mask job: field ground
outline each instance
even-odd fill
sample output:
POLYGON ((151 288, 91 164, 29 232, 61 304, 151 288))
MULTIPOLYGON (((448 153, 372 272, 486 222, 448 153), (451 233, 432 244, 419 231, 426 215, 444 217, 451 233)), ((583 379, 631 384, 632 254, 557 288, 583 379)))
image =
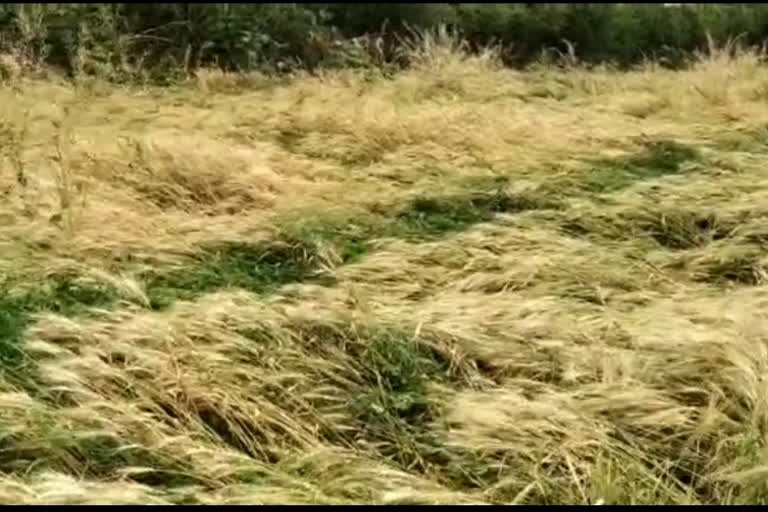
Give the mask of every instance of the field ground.
POLYGON ((491 59, 435 50, 414 68, 391 77, 351 71, 278 80, 205 72, 192 84, 162 90, 24 78, 0 87, 1 151, 0 202, 0 503, 760 503, 767 502, 768 332, 768 72, 753 56, 712 56, 688 72, 647 68, 633 72, 499 69, 491 59))

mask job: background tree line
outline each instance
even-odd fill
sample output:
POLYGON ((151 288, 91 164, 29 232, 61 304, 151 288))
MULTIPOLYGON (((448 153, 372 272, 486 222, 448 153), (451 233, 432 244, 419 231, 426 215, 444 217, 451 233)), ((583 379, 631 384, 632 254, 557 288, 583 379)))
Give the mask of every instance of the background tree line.
POLYGON ((216 65, 229 70, 257 70, 269 72, 282 69, 350 66, 397 62, 398 40, 415 30, 446 26, 464 37, 472 49, 497 44, 509 66, 523 66, 533 61, 565 53, 585 63, 605 63, 625 68, 648 58, 670 67, 684 67, 695 51, 707 47, 708 34, 717 42, 738 36, 744 45, 761 45, 768 36, 768 4, 684 4, 673 7, 656 4, 270 4, 116 3, 112 4, 0 4, 0 52, 15 53, 29 63, 53 65, 72 73, 105 74, 115 78, 140 71, 171 79, 174 74, 205 65, 216 65))

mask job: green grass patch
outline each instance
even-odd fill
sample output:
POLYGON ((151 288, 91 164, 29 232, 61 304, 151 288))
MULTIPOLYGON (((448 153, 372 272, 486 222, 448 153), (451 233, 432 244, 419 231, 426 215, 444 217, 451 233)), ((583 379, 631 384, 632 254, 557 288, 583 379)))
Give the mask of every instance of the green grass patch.
MULTIPOLYGON (((732 467, 734 472, 742 471, 746 473, 753 471, 757 467, 762 467, 766 446, 763 435, 758 430, 748 430, 723 442, 722 450, 724 458, 732 461, 732 467)), ((738 495, 735 500, 729 500, 731 504, 740 505, 768 505, 768 482, 763 478, 755 475, 741 480, 738 495)), ((714 483, 710 491, 713 496, 724 495, 723 491, 728 492, 727 488, 720 490, 718 483, 714 483)))
POLYGON ((237 287, 256 293, 267 293, 286 283, 303 281, 315 270, 317 263, 316 249, 309 244, 293 241, 263 244, 228 243, 206 248, 195 261, 177 268, 147 276, 147 294, 154 309, 161 309, 168 306, 175 300, 191 300, 203 294, 225 288, 237 287))
POLYGON ((23 356, 20 345, 23 332, 29 323, 32 314, 43 312, 50 312, 71 316, 87 313, 89 308, 98 307, 107 307, 117 301, 118 295, 114 287, 107 283, 96 282, 72 276, 51 277, 38 287, 26 290, 20 293, 13 293, 8 288, 0 290, 0 367, 11 372, 20 363, 23 356))
POLYGON ((335 212, 317 216, 303 215, 297 219, 287 221, 283 226, 281 238, 289 240, 299 240, 301 244, 310 247, 328 246, 333 248, 343 263, 351 263, 357 261, 367 252, 369 240, 382 236, 388 232, 387 218, 374 212, 367 212, 357 215, 346 212, 335 212))
POLYGON ((491 221, 496 213, 512 213, 538 209, 558 209, 563 206, 558 202, 533 195, 479 192, 470 194, 427 197, 419 197, 406 204, 404 208, 386 208, 379 212, 370 211, 352 215, 347 213, 306 216, 285 223, 281 234, 276 241, 258 244, 238 243, 225 243, 203 248, 194 260, 177 267, 148 273, 142 276, 147 284, 147 292, 152 309, 166 308, 176 300, 192 300, 204 294, 227 288, 238 288, 260 294, 273 292, 284 284, 310 281, 323 282, 323 275, 320 271, 322 260, 319 253, 321 247, 332 248, 343 265, 357 261, 368 251, 370 241, 378 238, 393 237, 416 241, 433 240, 441 235, 466 229, 477 223, 491 221))
POLYGON ((693 148, 684 144, 671 140, 663 140, 649 141, 644 144, 645 150, 640 154, 624 159, 625 165, 646 169, 652 176, 673 173, 677 171, 683 162, 696 160, 699 156, 699 152, 693 148))
MULTIPOLYGON (((514 194, 491 190, 488 183, 483 182, 475 186, 481 191, 462 194, 426 196, 415 197, 403 206, 377 204, 368 211, 355 214, 342 213, 319 216, 304 216, 295 221, 286 223, 283 231, 286 237, 299 240, 310 246, 329 244, 335 248, 343 263, 355 262, 367 252, 370 240, 392 237, 416 242, 433 240, 443 235, 468 229, 478 223, 491 221, 497 213, 518 213, 531 210, 564 209, 563 203, 541 195, 528 193, 514 194)), ((492 184, 498 188, 502 182, 495 180, 492 184)))
MULTIPOLYGON (((313 372, 308 382, 324 393, 308 398, 314 408, 344 415, 344 429, 327 429, 321 426, 320 434, 329 442, 358 448, 375 454, 383 460, 406 471, 439 477, 442 481, 473 488, 476 477, 466 474, 465 454, 445 445, 442 430, 436 426, 442 405, 441 396, 430 386, 439 385, 452 389, 461 389, 467 385, 469 376, 477 371, 470 360, 454 361, 448 355, 401 331, 389 329, 368 328, 360 324, 345 331, 322 323, 311 322, 296 327, 304 351, 337 361, 343 352, 345 364, 335 366, 331 375, 326 367, 302 366, 302 372, 313 372), (324 396, 329 393, 344 399, 342 403, 324 396)), ((297 414, 303 414, 302 405, 295 400, 290 389, 280 386, 267 391, 272 402, 298 405, 297 414)), ((270 347, 269 332, 255 332, 244 333, 256 343, 270 347)), ((478 464, 472 472, 482 470, 478 464)))
POLYGON ((467 469, 466 454, 445 446, 441 430, 434 425, 440 415, 440 405, 430 393, 428 385, 438 384, 458 389, 465 385, 462 368, 453 365, 443 355, 418 340, 399 332, 365 333, 365 342, 348 345, 347 351, 356 362, 356 370, 363 380, 361 389, 351 390, 351 397, 345 408, 354 418, 356 424, 354 441, 371 447, 383 458, 404 470, 437 476, 442 482, 466 488, 474 487, 479 475, 476 471, 467 469))
POLYGON ((397 231, 404 237, 421 237, 428 238, 445 233, 464 230, 475 224, 492 220, 497 213, 518 213, 531 210, 554 209, 562 209, 562 203, 542 196, 496 192, 446 196, 420 197, 413 200, 397 214, 397 231))
POLYGON ((367 390, 354 397, 347 406, 359 425, 356 436, 375 448, 382 457, 404 469, 427 472, 431 466, 444 460, 443 451, 432 425, 437 416, 436 406, 429 397, 427 390, 427 382, 447 382, 452 375, 449 365, 416 341, 402 336, 388 334, 376 337, 368 344, 359 356, 360 370, 366 381, 367 390))
POLYGON ((180 460, 174 460, 159 453, 152 452, 138 445, 128 446, 117 439, 108 435, 95 433, 86 437, 77 437, 57 423, 55 418, 47 414, 33 415, 33 421, 29 427, 29 431, 0 437, 0 470, 7 472, 24 472, 44 461, 49 468, 67 472, 73 463, 86 469, 83 476, 100 479, 118 477, 119 469, 133 467, 152 468, 146 471, 133 473, 129 479, 146 485, 171 487, 201 483, 192 477, 192 472, 184 469, 184 463, 180 460))
POLYGON ((444 379, 450 376, 450 369, 446 362, 439 359, 428 349, 414 340, 389 334, 375 337, 371 343, 366 345, 359 357, 367 383, 372 386, 373 393, 358 403, 363 405, 361 412, 369 424, 375 423, 377 418, 386 417, 403 419, 410 423, 418 423, 427 412, 428 400, 425 386, 427 381, 444 379))
POLYGON ((608 193, 623 189, 638 181, 653 179, 680 172, 681 166, 684 162, 694 160, 697 156, 697 152, 693 149, 673 141, 660 141, 647 144, 645 150, 639 154, 627 158, 599 160, 579 185, 583 190, 594 193, 608 193))
POLYGON ((684 163, 698 160, 699 152, 689 146, 673 141, 661 140, 644 143, 644 148, 640 153, 626 157, 595 160, 587 171, 580 171, 555 183, 548 183, 540 188, 541 192, 556 195, 567 193, 580 193, 603 194, 614 192, 628 187, 639 181, 649 180, 682 172, 684 163))

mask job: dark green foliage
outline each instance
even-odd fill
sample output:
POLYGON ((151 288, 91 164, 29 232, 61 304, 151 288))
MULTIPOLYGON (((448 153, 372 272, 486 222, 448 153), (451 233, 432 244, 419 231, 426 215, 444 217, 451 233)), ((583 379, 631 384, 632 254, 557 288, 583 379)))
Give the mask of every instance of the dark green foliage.
POLYGON ((22 300, 12 299, 5 297, 0 302, 0 366, 5 369, 19 362, 22 357, 21 350, 19 344, 22 333, 28 322, 28 310, 22 300))
POLYGON ((428 28, 441 23, 451 23, 457 21, 456 11, 451 4, 430 3, 367 3, 353 4, 345 3, 343 4, 327 4, 326 9, 329 15, 329 22, 338 27, 345 35, 356 36, 364 33, 378 31, 382 26, 401 30, 407 27, 418 28, 428 28))
POLYGON ((396 60, 398 39, 411 33, 412 28, 432 28, 442 24, 455 28, 475 49, 496 42, 508 50, 503 54, 507 64, 524 65, 542 57, 568 53, 568 44, 583 63, 609 62, 624 67, 650 57, 675 68, 689 63, 694 51, 708 48, 708 32, 719 44, 740 34, 743 45, 759 45, 768 36, 768 7, 763 4, 695 4, 667 7, 660 4, 267 4, 166 4, 114 4, 5 4, 0 6, 0 51, 20 48, 27 58, 63 67, 73 73, 100 73, 116 80, 140 72, 158 80, 167 79, 200 65, 218 65, 226 69, 274 71, 302 65, 307 67, 353 65, 338 40, 373 32, 382 35, 386 60, 396 60))
POLYGON ((171 4, 167 3, 139 4, 116 3, 112 4, 33 4, 4 6, 0 11, 0 31, 7 46, 18 46, 72 72, 97 73, 107 68, 118 75, 139 64, 150 71, 167 74, 191 67, 217 64, 227 69, 249 70, 274 67, 281 59, 306 58, 310 49, 310 33, 315 30, 322 13, 313 7, 304 7, 298 4, 171 4))

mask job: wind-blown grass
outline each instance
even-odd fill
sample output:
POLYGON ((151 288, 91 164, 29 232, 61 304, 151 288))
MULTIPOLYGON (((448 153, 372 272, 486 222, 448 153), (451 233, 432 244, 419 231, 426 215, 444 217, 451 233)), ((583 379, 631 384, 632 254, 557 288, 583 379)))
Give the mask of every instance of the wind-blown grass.
POLYGON ((249 82, 219 72, 214 86, 155 89, 79 88, 64 82, 24 79, 0 89, 5 149, 0 184, 0 503, 765 503, 768 344, 765 244, 768 188, 761 145, 768 109, 761 97, 768 75, 754 55, 712 56, 688 71, 510 70, 498 66, 491 53, 476 58, 442 47, 421 52, 414 67, 387 78, 349 70, 248 86, 249 82))

